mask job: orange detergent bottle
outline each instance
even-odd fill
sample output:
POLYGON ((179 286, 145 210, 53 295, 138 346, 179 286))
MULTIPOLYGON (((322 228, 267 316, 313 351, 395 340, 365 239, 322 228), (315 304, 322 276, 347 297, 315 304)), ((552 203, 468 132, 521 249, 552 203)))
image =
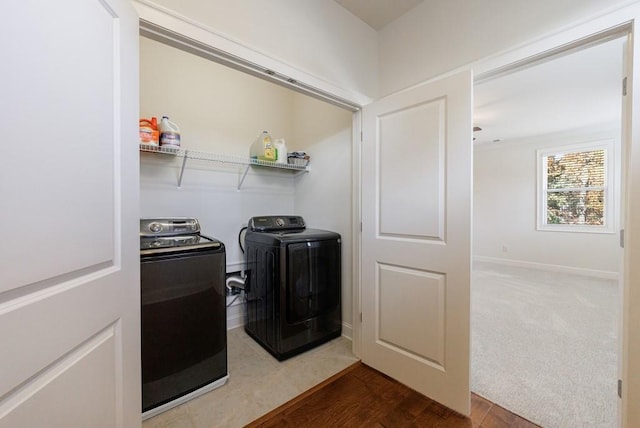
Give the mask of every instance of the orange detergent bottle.
POLYGON ((140 143, 154 145, 159 145, 159 129, 156 116, 149 119, 140 119, 139 124, 139 135, 140 143))

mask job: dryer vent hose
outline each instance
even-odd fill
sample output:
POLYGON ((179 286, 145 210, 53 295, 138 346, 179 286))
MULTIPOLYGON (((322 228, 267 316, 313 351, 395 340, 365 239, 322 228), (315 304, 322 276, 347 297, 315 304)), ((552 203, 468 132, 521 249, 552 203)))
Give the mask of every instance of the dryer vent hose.
POLYGON ((245 283, 246 277, 239 276, 233 275, 234 276, 229 276, 226 280, 226 285, 227 289, 231 290, 231 289, 235 288, 243 290, 245 289, 245 283))
MULTIPOLYGON (((226 278, 226 286, 228 290, 239 289, 244 291, 245 287, 245 283, 246 277, 239 276, 233 275, 226 278)), ((242 294, 237 294, 232 301, 227 304, 227 307, 230 307, 242 294)))

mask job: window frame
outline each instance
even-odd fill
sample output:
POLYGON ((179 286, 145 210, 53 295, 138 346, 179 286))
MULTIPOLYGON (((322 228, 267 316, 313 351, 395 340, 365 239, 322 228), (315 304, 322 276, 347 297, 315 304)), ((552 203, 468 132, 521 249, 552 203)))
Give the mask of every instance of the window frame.
POLYGON ((613 138, 576 144, 557 146, 537 150, 537 230, 544 231, 578 232, 585 233, 615 233, 615 218, 616 198, 614 190, 616 184, 614 175, 616 154, 613 138), (604 225, 598 225, 547 224, 547 186, 548 182, 547 169, 547 157, 562 154, 591 151, 605 149, 605 159, 604 163, 605 171, 604 200, 604 225))

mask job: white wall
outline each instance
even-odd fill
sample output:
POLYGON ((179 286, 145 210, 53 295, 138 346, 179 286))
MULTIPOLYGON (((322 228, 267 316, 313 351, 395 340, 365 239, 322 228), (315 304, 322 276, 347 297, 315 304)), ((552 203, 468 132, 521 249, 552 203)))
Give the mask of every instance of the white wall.
POLYGON ((536 230, 537 149, 613 138, 619 147, 619 130, 606 132, 575 132, 537 137, 518 142, 505 142, 476 146, 474 153, 474 212, 473 253, 474 257, 488 258, 500 262, 547 265, 538 267, 553 269, 559 266, 569 271, 615 276, 619 269, 622 255, 617 233, 582 233, 543 231, 536 230))
POLYGON ((276 85, 149 39, 140 37, 140 79, 141 117, 161 116, 166 115, 181 128, 182 147, 194 150, 212 151, 241 156, 248 155, 249 145, 262 130, 268 130, 274 138, 290 136, 293 92, 276 85))
MULTIPOLYGON (((187 161, 181 188, 176 188, 181 161, 172 156, 141 153, 141 215, 150 217, 165 216, 191 216, 200 219, 204 233, 219 239, 226 244, 228 271, 240 270, 244 259, 238 244, 238 232, 251 216, 277 214, 296 214, 304 217, 309 227, 332 230, 342 234, 343 321, 350 325, 352 319, 351 296, 352 292, 351 275, 351 112, 339 108, 154 41, 141 37, 140 59, 141 117, 167 115, 181 127, 182 148, 247 157, 251 142, 261 130, 266 129, 276 138, 285 138, 289 151, 303 150, 312 156, 310 173, 251 168, 239 192, 236 185, 244 168, 201 161, 187 161)), ((230 325, 237 325, 237 310, 230 314, 230 325)))
POLYGON ((380 95, 386 95, 483 58, 517 46, 602 13, 635 2, 631 0, 563 0, 493 0, 479 1, 457 0, 429 0, 422 3, 381 30, 379 34, 380 52, 380 95))
MULTIPOLYGON (((302 95, 298 95, 294 98, 293 129, 294 140, 289 144, 296 149, 302 149, 312 156, 311 173, 300 175, 296 178, 294 204, 296 214, 303 216, 309 227, 334 231, 341 234, 342 254, 342 305, 343 323, 352 324, 352 253, 353 249, 352 234, 352 164, 351 151, 352 129, 352 113, 302 95)), ((351 336, 349 330, 342 333, 351 336)))
POLYGON ((363 94, 371 98, 376 98, 378 85, 378 55, 377 34, 374 30, 333 1, 323 0, 232 0, 136 0, 141 4, 158 5, 210 29, 214 32, 263 54, 269 56, 348 91, 363 94))

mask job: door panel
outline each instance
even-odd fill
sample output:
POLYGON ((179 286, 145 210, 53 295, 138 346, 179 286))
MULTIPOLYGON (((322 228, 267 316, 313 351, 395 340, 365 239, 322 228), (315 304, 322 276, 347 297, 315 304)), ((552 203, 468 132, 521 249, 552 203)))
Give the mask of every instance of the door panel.
POLYGON ((11 17, 0 29, 4 60, 0 112, 3 119, 4 158, 9 160, 0 169, 2 244, 0 248, 0 344, 0 427, 29 426, 138 426, 141 420, 139 315, 140 311, 138 222, 139 216, 137 125, 138 107, 138 19, 128 0, 64 0, 60 2, 23 1, 12 4, 11 17))
POLYGON ((362 361, 460 413, 468 414, 470 402, 469 380, 470 300, 472 135, 471 72, 465 72, 393 95, 365 107, 363 111, 362 188, 363 223, 362 250, 362 361))
POLYGON ((8 22, 9 28, 0 29, 2 40, 16 39, 15 33, 26 32, 19 27, 30 26, 28 33, 17 42, 6 59, 15 66, 7 68, 10 83, 2 88, 11 101, 11 108, 3 109, 3 119, 12 124, 8 143, 3 149, 6 157, 27 171, 18 175, 11 168, 0 172, 3 198, 8 197, 11 228, 4 228, 3 233, 12 245, 0 247, 0 257, 11 265, 24 264, 26 260, 38 259, 38 269, 5 269, 0 272, 0 292, 8 290, 105 262, 114 263, 114 218, 114 136, 117 131, 114 127, 115 99, 114 83, 116 78, 118 27, 114 25, 114 11, 99 1, 68 0, 70 9, 54 4, 24 5, 8 22), (62 201, 84 201, 82 212, 58 208, 62 201), (51 233, 35 242, 26 238, 29 230, 51 233), (46 21, 36 25, 37 18, 46 21))
POLYGON ((378 314, 373 317, 379 320, 379 331, 376 335, 379 339, 379 343, 393 350, 417 361, 443 370, 445 342, 444 330, 445 300, 445 275, 404 267, 395 266, 379 263, 378 286, 378 314))
POLYGON ((445 104, 444 98, 410 106, 378 117, 379 137, 380 235, 400 236, 427 239, 443 239, 444 222, 443 197, 443 163, 445 104), (411 207, 401 217, 396 214, 399 207, 403 207, 406 199, 412 199, 411 207))
POLYGON ((13 395, 11 400, 6 400, 0 412, 2 426, 13 427, 64 427, 68 426, 101 427, 115 427, 116 416, 113 411, 116 407, 116 343, 120 340, 116 336, 116 326, 110 326, 36 375, 30 382, 13 395), (69 394, 69 390, 83 390, 83 394, 69 394))
POLYGON ((11 300, 11 309, 4 305, 5 312, 0 314, 0 335, 3 345, 0 349, 0 361, 7 367, 13 368, 3 373, 0 384, 0 396, 4 396, 28 380, 33 374, 42 372, 68 353, 114 321, 112 314, 117 310, 119 303, 116 297, 104 292, 111 285, 109 277, 87 283, 86 277, 71 289, 60 286, 49 288, 38 293, 30 293, 25 297, 11 300), (103 310, 99 311, 88 305, 77 304, 77 302, 91 302, 96 292, 101 293, 103 310))

